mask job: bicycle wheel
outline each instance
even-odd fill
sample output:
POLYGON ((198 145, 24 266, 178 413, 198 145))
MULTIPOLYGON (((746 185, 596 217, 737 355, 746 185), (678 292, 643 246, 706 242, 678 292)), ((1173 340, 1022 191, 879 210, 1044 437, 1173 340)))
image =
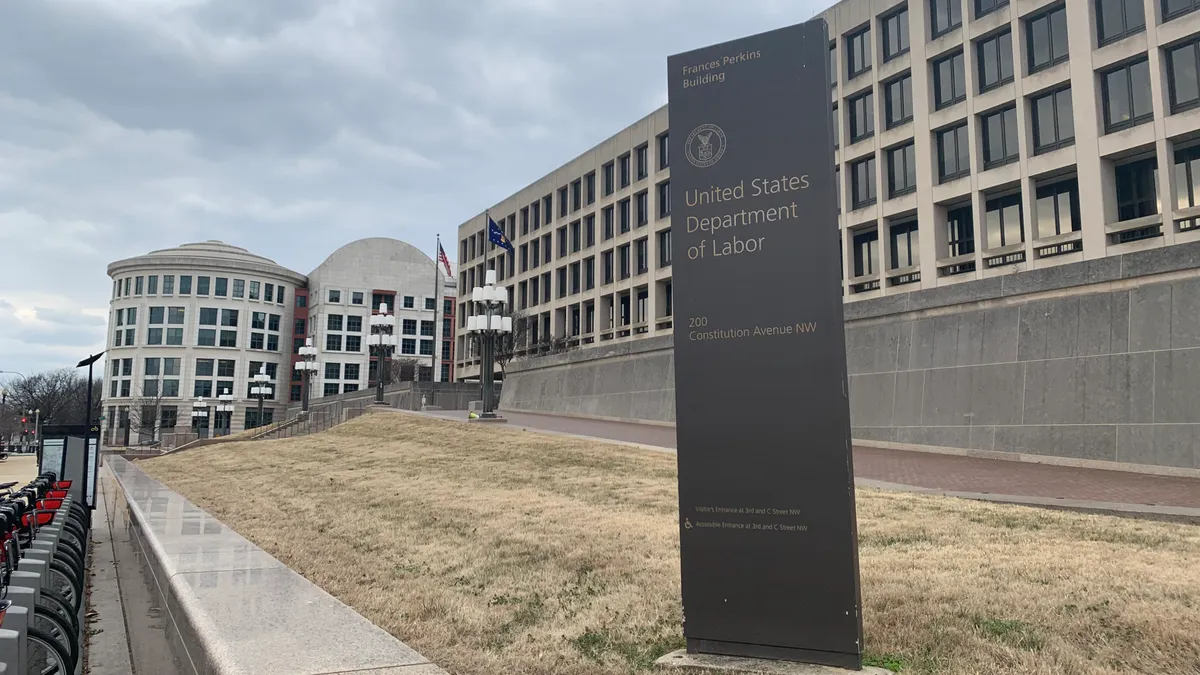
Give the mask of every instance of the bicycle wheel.
POLYGON ((62 618, 68 623, 74 634, 78 635, 80 633, 78 619, 77 615, 72 611, 68 602, 63 596, 56 591, 47 588, 43 588, 38 595, 38 607, 53 612, 62 618))
POLYGON ((70 675, 73 671, 73 665, 68 654, 54 637, 46 634, 31 625, 27 630, 27 662, 26 671, 23 675, 70 675))
POLYGON ((45 610, 39 606, 34 609, 33 627, 53 638, 66 650, 70 659, 71 671, 73 671, 79 657, 79 647, 77 635, 71 631, 70 627, 56 613, 45 610))
POLYGON ((78 612, 82 599, 82 579, 75 576, 74 571, 58 560, 51 560, 49 567, 48 583, 50 588, 59 592, 68 602, 74 611, 78 612))
POLYGON ((79 578, 84 578, 85 568, 83 562, 78 558, 76 554, 68 549, 61 547, 55 551, 53 559, 62 562, 72 569, 79 578))

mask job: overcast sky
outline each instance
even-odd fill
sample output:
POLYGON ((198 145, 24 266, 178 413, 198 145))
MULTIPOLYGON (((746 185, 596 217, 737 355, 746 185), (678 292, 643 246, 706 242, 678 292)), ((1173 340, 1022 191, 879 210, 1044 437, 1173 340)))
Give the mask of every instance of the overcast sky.
POLYGON ((809 19, 832 0, 1 0, 0 5, 0 370, 31 372, 70 365, 104 347, 110 286, 105 267, 114 260, 193 241, 220 238, 306 274, 338 247, 360 237, 390 235, 432 253, 437 233, 453 245, 457 225, 665 103, 665 59, 669 54, 809 19))

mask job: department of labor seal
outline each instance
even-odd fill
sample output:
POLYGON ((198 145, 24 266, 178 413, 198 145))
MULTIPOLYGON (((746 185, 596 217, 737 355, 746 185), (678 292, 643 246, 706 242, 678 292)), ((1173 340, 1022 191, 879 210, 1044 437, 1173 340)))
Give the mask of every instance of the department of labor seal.
POLYGON ((685 144, 685 153, 690 163, 699 168, 705 168, 713 165, 723 156, 727 143, 726 135, 720 127, 714 124, 703 124, 694 129, 687 138, 685 144))

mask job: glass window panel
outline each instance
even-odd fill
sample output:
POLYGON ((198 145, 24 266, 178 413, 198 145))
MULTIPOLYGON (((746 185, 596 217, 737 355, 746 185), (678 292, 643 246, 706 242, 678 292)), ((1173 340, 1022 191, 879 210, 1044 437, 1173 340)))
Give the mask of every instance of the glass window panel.
POLYGON ((1148 60, 1144 60, 1132 65, 1130 70, 1133 86, 1133 95, 1132 108, 1134 116, 1138 117, 1152 113, 1152 100, 1151 83, 1148 60))
POLYGON ((999 210, 988 210, 986 213, 986 228, 988 239, 988 248, 992 249, 1000 247, 1002 243, 1001 215, 999 210))
POLYGON ((1052 195, 1038 199, 1035 205, 1036 211, 1038 238, 1044 238, 1057 234, 1055 212, 1055 199, 1052 195))

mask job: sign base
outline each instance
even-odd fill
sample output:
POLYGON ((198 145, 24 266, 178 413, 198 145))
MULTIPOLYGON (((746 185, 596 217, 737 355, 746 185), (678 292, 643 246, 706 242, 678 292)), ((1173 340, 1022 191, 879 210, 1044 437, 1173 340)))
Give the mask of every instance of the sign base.
POLYGON ((655 664, 665 668, 685 668, 721 671, 728 673, 753 673, 763 675, 847 675, 852 672, 863 673, 870 675, 895 675, 886 669, 870 666, 854 671, 832 666, 801 663, 784 660, 765 659, 689 653, 684 649, 670 653, 658 659, 655 664))
POLYGON ((785 647, 688 638, 686 642, 688 653, 695 656, 707 655, 741 657, 797 662, 835 667, 841 669, 857 670, 862 663, 859 654, 853 654, 785 647))

